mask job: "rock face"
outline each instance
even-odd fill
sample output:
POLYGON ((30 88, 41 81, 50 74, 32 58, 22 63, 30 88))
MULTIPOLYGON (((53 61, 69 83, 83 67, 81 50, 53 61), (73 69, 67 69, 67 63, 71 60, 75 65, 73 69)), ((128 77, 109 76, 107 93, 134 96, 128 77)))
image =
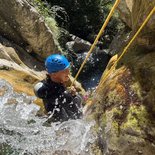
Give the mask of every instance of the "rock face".
MULTIPOLYGON (((0 78, 4 79, 10 83, 13 87, 15 91, 20 92, 26 93, 26 94, 34 96, 33 87, 36 82, 41 80, 46 77, 46 72, 44 66, 44 59, 49 55, 56 52, 57 46, 54 41, 53 34, 52 32, 46 24, 43 18, 30 3, 26 0, 0 0, 0 78)), ((37 98, 36 103, 42 107, 41 109, 43 110, 43 104, 41 100, 37 98)), ((77 81, 76 84, 80 91, 84 91, 81 86, 77 81)), ((68 84, 69 85, 73 79, 72 80, 72 76, 68 84)))
MULTIPOLYGON (((37 67, 41 69, 42 68, 42 64, 40 63, 31 56, 23 49, 16 45, 9 42, 5 39, 1 37, 0 38, 0 77, 1 79, 5 79, 7 81, 13 86, 15 91, 25 93, 34 97, 33 86, 37 81, 42 79, 45 77, 45 73, 42 71, 43 72, 37 71, 35 71, 37 67)), ((36 103, 43 107, 41 100, 36 100, 36 103)))
MULTIPOLYGON (((136 40, 132 45, 128 51, 113 70, 111 71, 110 75, 100 88, 98 90, 96 95, 98 103, 94 104, 93 112, 94 116, 100 127, 99 133, 101 138, 103 139, 98 142, 98 146, 100 149, 101 154, 105 153, 107 155, 154 155, 155 149, 155 60, 154 62, 155 54, 155 34, 155 12, 149 21, 136 40)), ((120 3, 126 6, 124 8, 128 8, 128 12, 124 15, 123 11, 120 12, 122 16, 124 21, 130 26, 132 30, 133 35, 140 26, 148 14, 155 5, 155 0, 142 0, 130 1, 130 6, 127 0, 120 3), (131 18, 125 18, 126 15, 131 18)), ((113 64, 118 58, 118 56, 114 56, 109 63, 106 70, 101 78, 104 78, 106 74, 110 69, 113 64)), ((121 5, 120 8, 123 8, 121 5)))
MULTIPOLYGON (((46 73, 43 71, 45 70, 44 66, 44 62, 38 61, 35 56, 39 57, 42 61, 46 57, 54 52, 57 46, 55 45, 52 32, 45 23, 43 17, 25 0, 14 0, 10 1, 6 0, 0 0, 0 78, 4 79, 10 83, 14 88, 15 91, 20 92, 26 93, 26 94, 34 96, 33 87, 36 82, 45 78, 46 73)), ((35 102, 43 107, 41 100, 38 100, 35 102)))
POLYGON ((52 53, 56 50, 56 46, 54 42, 52 31, 48 28, 44 21, 44 20, 38 13, 35 9, 35 8, 30 5, 26 0, 0 0, 0 34, 4 37, 25 48, 27 48, 28 53, 29 52, 33 51, 34 52, 43 58, 44 58, 52 53))
MULTIPOLYGON (((155 1, 153 0, 123 0, 125 1, 121 1, 121 3, 118 8, 118 10, 122 19, 123 19, 132 30, 133 33, 135 33, 145 19, 149 13, 153 8, 155 5, 155 1)), ((155 17, 154 15, 149 21, 145 28, 141 33, 139 36, 138 40, 137 38, 137 43, 140 45, 142 45, 148 48, 154 49, 155 47, 154 43, 155 37, 154 33, 155 31, 154 26, 155 28, 155 21, 154 23, 155 17)))

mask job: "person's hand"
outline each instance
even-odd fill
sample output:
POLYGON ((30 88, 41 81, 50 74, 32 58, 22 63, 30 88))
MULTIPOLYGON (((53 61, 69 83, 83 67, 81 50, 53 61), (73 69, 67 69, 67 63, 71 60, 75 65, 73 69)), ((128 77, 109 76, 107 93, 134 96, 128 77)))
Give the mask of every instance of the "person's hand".
POLYGON ((72 95, 73 96, 77 95, 77 92, 75 87, 73 86, 71 87, 69 87, 69 91, 72 95))
POLYGON ((86 103, 89 98, 89 94, 87 93, 86 92, 83 96, 84 101, 85 101, 86 103))

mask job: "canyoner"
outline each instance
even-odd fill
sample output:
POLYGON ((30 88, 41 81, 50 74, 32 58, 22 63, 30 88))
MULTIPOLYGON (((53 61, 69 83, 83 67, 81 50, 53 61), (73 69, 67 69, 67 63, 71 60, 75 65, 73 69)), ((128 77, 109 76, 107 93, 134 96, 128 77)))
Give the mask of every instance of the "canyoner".
POLYGON ((52 123, 50 127, 44 124, 48 119, 45 117, 38 117, 37 113, 41 107, 34 103, 36 97, 32 96, 28 96, 27 94, 21 93, 17 93, 13 88, 10 83, 4 80, 0 79, 0 138, 0 155, 20 155, 25 154, 30 155, 39 155, 44 154, 48 155, 60 153, 58 154, 64 154, 68 153, 73 155, 76 154, 89 155, 91 151, 90 149, 91 145, 95 140, 95 136, 93 136, 91 130, 92 126, 96 123, 93 121, 89 122, 81 119, 75 120, 70 120, 60 123, 52 123))
POLYGON ((47 75, 46 79, 43 80, 38 83, 34 86, 34 91, 37 97, 41 98, 43 101, 45 109, 49 116, 48 122, 61 122, 66 121, 70 119, 78 119, 82 117, 82 104, 83 100, 81 95, 78 94, 75 87, 72 87, 69 91, 66 86, 66 82, 68 82, 70 73, 69 69, 70 65, 70 63, 64 55, 57 54, 53 54, 49 56, 48 56, 45 62, 45 66, 47 71, 47 75))

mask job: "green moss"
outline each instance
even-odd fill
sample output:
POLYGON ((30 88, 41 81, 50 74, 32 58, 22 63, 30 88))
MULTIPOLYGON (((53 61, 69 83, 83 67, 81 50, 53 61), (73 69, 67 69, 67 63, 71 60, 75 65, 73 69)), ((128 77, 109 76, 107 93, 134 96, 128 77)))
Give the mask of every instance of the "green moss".
POLYGON ((47 16, 45 19, 45 20, 49 27, 52 31, 55 36, 54 36, 57 40, 59 38, 60 32, 56 22, 54 18, 50 17, 47 16))
POLYGON ((147 125, 152 124, 152 120, 151 120, 148 112, 145 106, 140 106, 139 110, 138 108, 137 111, 137 117, 139 124, 139 125, 143 127, 144 126, 149 126, 147 125))
POLYGON ((113 110, 113 115, 116 116, 120 116, 124 113, 123 112, 121 109, 117 108, 113 108, 112 112, 113 110))
POLYGON ((106 107, 110 107, 115 104, 115 106, 118 102, 120 105, 123 101, 121 97, 117 92, 118 91, 114 90, 108 93, 108 99, 106 103, 106 107))
POLYGON ((127 120, 123 125, 124 130, 126 128, 131 128, 135 130, 136 131, 140 132, 142 127, 146 126, 147 125, 146 122, 149 123, 148 116, 148 114, 144 106, 138 106, 140 107, 135 106, 131 106, 129 110, 129 113, 127 117, 127 120))
POLYGON ((120 131, 120 126, 118 122, 114 121, 113 120, 112 125, 113 131, 115 131, 116 135, 119 135, 120 131))
POLYGON ((133 128, 131 129, 138 131, 136 130, 140 131, 140 127, 139 129, 138 124, 137 119, 136 119, 130 115, 128 118, 127 122, 123 124, 122 129, 124 129, 133 128))
POLYGON ((107 120, 106 113, 103 113, 101 117, 101 125, 100 123, 101 127, 105 127, 107 123, 107 120))
POLYGON ((130 90, 132 90, 136 93, 140 100, 141 98, 142 100, 141 89, 139 82, 137 81, 138 82, 133 83, 130 88, 132 89, 130 90))

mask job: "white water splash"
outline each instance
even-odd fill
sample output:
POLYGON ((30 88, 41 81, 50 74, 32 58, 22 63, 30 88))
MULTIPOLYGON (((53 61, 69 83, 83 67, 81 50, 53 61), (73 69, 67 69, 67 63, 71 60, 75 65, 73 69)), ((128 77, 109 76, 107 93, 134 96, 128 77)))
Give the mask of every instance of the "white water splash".
POLYGON ((52 155, 56 154, 65 155, 91 155, 90 149, 91 145, 95 140, 95 136, 91 133, 91 128, 94 124, 94 122, 89 122, 83 119, 75 120, 71 120, 61 123, 53 123, 48 127, 44 125, 47 119, 46 117, 37 117, 36 114, 40 107, 33 103, 35 97, 31 96, 27 96, 26 94, 19 94, 14 92, 10 84, 3 80, 0 80, 0 154, 5 155, 52 155))

